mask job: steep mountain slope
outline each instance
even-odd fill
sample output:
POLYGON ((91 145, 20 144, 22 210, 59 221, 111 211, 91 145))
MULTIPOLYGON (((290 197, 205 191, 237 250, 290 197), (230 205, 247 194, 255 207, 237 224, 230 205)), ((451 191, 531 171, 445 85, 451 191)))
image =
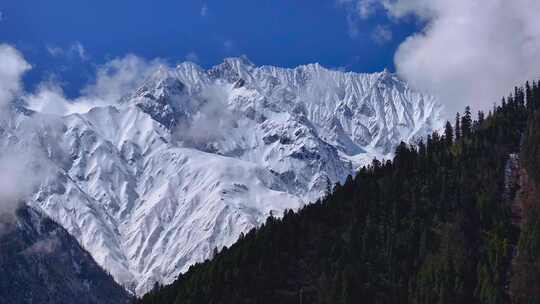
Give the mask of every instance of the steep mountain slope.
POLYGON ((67 231, 40 213, 30 208, 25 208, 17 211, 16 220, 3 214, 0 218, 0 270, 0 303, 73 303, 76 298, 76 303, 130 303, 130 295, 104 271, 67 231))
MULTIPOLYGON (((141 304, 194 303, 285 303, 345 303, 513 303, 506 292, 512 256, 511 246, 516 238, 511 211, 512 201, 516 194, 509 182, 511 177, 507 164, 515 160, 526 125, 527 111, 523 91, 518 89, 515 95, 486 115, 479 113, 479 120, 473 121, 468 107, 456 130, 448 123, 443 135, 434 134, 413 147, 403 143, 397 147, 393 161, 381 162, 376 160, 336 187, 331 194, 297 212, 288 211, 283 218, 269 218, 264 225, 249 232, 230 248, 225 248, 209 261, 193 266, 172 284, 152 291, 139 300, 141 304)), ((538 279, 538 218, 536 214, 528 233, 521 237, 519 256, 523 256, 514 293, 516 303, 535 303, 539 298, 538 279)), ((530 148, 535 151, 534 162, 538 166, 538 137, 534 131, 540 119, 538 114, 535 123, 529 118, 529 135, 534 142, 530 148)))
POLYGON ((391 73, 361 74, 332 71, 315 64, 286 69, 266 66, 256 67, 244 58, 231 58, 206 71, 192 63, 183 63, 173 69, 162 67, 134 92, 128 94, 113 106, 92 108, 89 112, 60 117, 25 111, 11 118, 0 133, 0 144, 14 150, 31 148, 41 153, 51 172, 35 193, 32 203, 68 230, 119 283, 140 294, 150 289, 155 282, 168 283, 194 263, 209 257, 214 248, 231 245, 240 234, 260 225, 271 214, 281 215, 285 209, 296 209, 322 195, 336 182, 341 182, 356 169, 374 156, 387 157, 400 140, 414 140, 440 127, 440 107, 433 98, 415 92, 391 73))

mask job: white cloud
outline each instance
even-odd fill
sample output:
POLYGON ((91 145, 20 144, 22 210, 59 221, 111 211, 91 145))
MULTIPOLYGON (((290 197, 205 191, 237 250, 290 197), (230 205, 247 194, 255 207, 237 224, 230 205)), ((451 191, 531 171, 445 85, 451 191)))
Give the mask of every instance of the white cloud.
POLYGON ((355 0, 336 0, 337 5, 346 7, 347 16, 346 14, 347 27, 348 33, 350 37, 354 39, 354 38, 358 37, 359 33, 359 26, 358 22, 359 17, 355 9, 354 8, 355 4, 355 0))
POLYGON ((0 44, 0 111, 19 94, 21 93, 22 88, 21 79, 24 73, 31 68, 30 64, 26 62, 21 53, 17 51, 14 47, 4 44, 0 44))
POLYGON ((174 133, 175 139, 181 141, 187 146, 195 146, 201 148, 210 146, 216 141, 225 138, 230 130, 237 127, 237 122, 239 119, 238 113, 227 108, 227 102, 231 93, 232 85, 228 84, 214 84, 205 89, 198 98, 200 98, 202 105, 198 113, 191 118, 191 122, 178 125, 174 133))
POLYGON ((206 3, 201 7, 200 14, 201 17, 206 17, 208 14, 208 7, 206 3))
POLYGON ((46 49, 50 56, 56 57, 60 56, 64 54, 64 50, 61 48, 56 46, 48 45, 47 44, 46 49))
POLYGON ((374 41, 379 44, 384 44, 392 40, 393 38, 393 34, 389 27, 388 26, 378 25, 373 31, 371 36, 374 41))
POLYGON ((357 2, 356 6, 356 10, 358 14, 362 19, 366 19, 370 17, 371 15, 375 13, 376 9, 377 0, 362 0, 357 2))
MULTIPOLYGON (((338 5, 345 7, 347 15, 346 14, 347 28, 350 37, 354 39, 358 38, 361 32, 360 32, 359 28, 362 20, 368 19, 371 15, 375 13, 377 6, 379 0, 336 0, 338 5)), ((383 40, 388 37, 388 30, 384 28, 383 37, 377 36, 378 37, 373 36, 378 34, 374 32, 371 37, 376 40, 377 43, 382 41, 378 38, 383 38, 383 40)))
POLYGON ((160 59, 149 61, 131 54, 121 58, 116 58, 98 67, 96 71, 95 81, 82 88, 80 96, 71 100, 65 97, 60 84, 53 79, 44 82, 39 85, 37 90, 33 93, 26 94, 24 98, 30 109, 40 112, 59 115, 66 115, 74 113, 84 113, 97 106, 116 105, 122 97, 136 89, 142 82, 164 64, 160 59))
POLYGON ((194 52, 192 52, 188 53, 185 57, 185 60, 196 63, 199 62, 199 58, 198 54, 194 52))
POLYGON ((19 145, 0 147, 0 234, 6 227, 6 220, 10 220, 14 212, 29 195, 46 179, 55 172, 43 151, 40 140, 34 136, 43 127, 54 127, 54 119, 36 115, 29 119, 13 122, 12 109, 6 106, 17 97, 22 98, 31 109, 50 114, 62 115, 85 112, 95 106, 112 105, 116 104, 122 96, 133 90, 147 77, 156 71, 163 64, 160 60, 148 61, 133 55, 128 55, 122 58, 113 59, 97 68, 95 80, 83 89, 80 96, 71 100, 66 98, 58 81, 51 79, 40 84, 35 92, 31 93, 25 92, 21 80, 22 76, 31 68, 20 52, 10 45, 0 44, 0 122, 1 128, 14 133, 12 140, 24 140, 19 145), (29 135, 23 137, 15 136, 19 134, 29 135))
POLYGON ((83 45, 78 40, 70 45, 65 49, 61 47, 52 45, 47 45, 46 48, 47 52, 53 57, 57 57, 64 56, 68 57, 70 59, 76 58, 85 61, 89 59, 89 57, 83 45))
MULTIPOLYGON (((0 150, 0 215, 2 221, 6 220, 5 215, 12 215, 15 210, 31 191, 45 176, 49 171, 41 161, 42 154, 37 153, 33 147, 38 141, 33 139, 21 150, 14 151, 11 146, 3 146, 0 150)), ((31 66, 15 48, 6 44, 0 44, 0 123, 4 132, 12 126, 10 122, 12 118, 11 108, 7 106, 16 98, 24 94, 21 79, 24 73, 30 70, 31 66)), ((32 126, 35 121, 32 120, 18 122, 16 129, 20 130, 28 128, 32 126)), ((5 222, 0 222, 0 231, 4 228, 5 222)), ((13 136, 12 140, 17 140, 17 136, 13 136)))
POLYGON ((354 14, 348 14, 347 17, 347 27, 349 36, 354 39, 358 37, 360 33, 359 28, 358 19, 356 15, 354 14))
MULTIPOLYGON (((457 111, 462 111, 465 105, 470 105, 474 108, 487 110, 514 86, 522 84, 524 81, 537 78, 540 74, 540 21, 538 14, 540 10, 540 0, 492 0, 488 1, 472 0, 378 0, 378 4, 392 18, 398 20, 412 15, 426 24, 420 31, 409 37, 402 43, 395 55, 395 62, 398 74, 416 88, 436 95, 447 108, 449 117, 457 111)), ((359 0, 364 3, 370 0, 359 0)))
POLYGON ((487 109, 514 86, 540 75, 540 19, 537 14, 540 10, 540 3, 536 0, 500 0, 484 1, 462 0, 445 1, 439 0, 419 0, 407 2, 401 0, 385 5, 392 15, 399 18, 409 14, 413 14, 427 20, 428 24, 422 32, 408 38, 400 47, 395 56, 396 65, 399 73, 413 85, 423 90, 430 91, 439 96, 451 113, 462 109, 467 103, 478 109, 487 109))
POLYGON ((97 67, 95 80, 83 88, 80 95, 73 99, 66 98, 59 82, 53 78, 39 84, 35 92, 24 92, 21 81, 22 77, 31 67, 18 50, 8 44, 0 44, 0 97, 0 114, 4 113, 8 104, 15 98, 19 97, 25 101, 30 109, 51 114, 65 115, 73 113, 80 113, 85 112, 95 106, 114 105, 125 95, 133 91, 145 79, 165 63, 158 59, 149 61, 131 54, 121 58, 117 58, 97 67))
POLYGON ((88 58, 86 51, 84 47, 81 43, 77 41, 78 42, 73 43, 70 48, 70 52, 75 54, 82 60, 87 60, 88 58))
POLYGON ((64 96, 63 90, 57 82, 50 80, 51 81, 44 82, 39 85, 37 90, 32 94, 25 95, 25 100, 29 108, 35 111, 43 113, 59 115, 65 115, 75 113, 83 113, 88 111, 93 107, 106 104, 98 104, 98 100, 92 100, 85 97, 80 97, 74 100, 70 100, 64 96))
POLYGON ((162 60, 158 59, 148 61, 133 54, 129 54, 124 57, 114 59, 103 65, 99 66, 96 72, 96 81, 82 90, 83 95, 88 96, 92 96, 106 100, 117 101, 126 94, 133 90, 146 78, 156 71, 160 66, 165 64, 162 60))
MULTIPOLYGON (((43 153, 36 149, 35 145, 27 144, 24 150, 20 149, 15 150, 5 146, 0 153, 0 215, 8 215, 9 220, 15 211, 40 183, 44 179, 50 174, 52 174, 52 168, 47 165, 43 153)), ((24 128, 29 128, 29 125, 18 126, 24 128)), ((0 231, 4 226, 0 224, 0 231)))
MULTIPOLYGON (((405 0, 407 1, 399 0, 378 0, 384 9, 392 16, 396 18, 400 18, 408 15, 413 14, 423 20, 428 21, 432 19, 442 11, 453 11, 456 7, 461 7, 465 4, 466 5, 468 1, 459 0, 455 1, 441 0, 405 0)), ((473 4, 476 6, 482 3, 477 0, 470 0, 467 4, 473 4)), ((359 0, 362 1, 371 1, 369 0, 359 0)), ((499 2, 502 0, 494 0, 499 2)))

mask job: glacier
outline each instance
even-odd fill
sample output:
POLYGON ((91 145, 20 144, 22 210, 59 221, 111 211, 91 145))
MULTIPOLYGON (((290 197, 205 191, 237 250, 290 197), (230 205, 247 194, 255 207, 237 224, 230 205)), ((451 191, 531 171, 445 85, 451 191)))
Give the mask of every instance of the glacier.
POLYGON ((192 62, 185 62, 173 67, 162 66, 136 89, 108 106, 97 106, 84 113, 56 115, 29 110, 19 103, 14 114, 0 124, 0 149, 40 151, 41 170, 49 172, 36 187, 28 204, 39 209, 66 229, 116 281, 135 294, 141 295, 151 289, 155 282, 169 283, 195 263, 211 257, 214 249, 232 245, 242 233, 260 225, 271 215, 280 216, 287 209, 295 210, 323 195, 334 183, 341 182, 375 157, 390 158, 393 150, 401 141, 413 142, 442 127, 441 105, 431 96, 417 92, 387 70, 379 73, 365 74, 332 70, 315 63, 289 68, 256 66, 244 57, 226 59, 220 64, 205 70, 192 62))

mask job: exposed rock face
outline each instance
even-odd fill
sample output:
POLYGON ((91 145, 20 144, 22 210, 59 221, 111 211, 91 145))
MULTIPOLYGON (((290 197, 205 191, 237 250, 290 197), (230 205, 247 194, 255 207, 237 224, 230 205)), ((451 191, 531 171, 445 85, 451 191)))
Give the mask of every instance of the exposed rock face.
POLYGON ((505 188, 503 194, 503 199, 511 206, 512 216, 512 224, 518 228, 520 228, 522 223, 522 211, 523 195, 527 195, 523 191, 522 185, 527 181, 527 178, 525 170, 521 168, 518 154, 510 154, 505 167, 505 188))

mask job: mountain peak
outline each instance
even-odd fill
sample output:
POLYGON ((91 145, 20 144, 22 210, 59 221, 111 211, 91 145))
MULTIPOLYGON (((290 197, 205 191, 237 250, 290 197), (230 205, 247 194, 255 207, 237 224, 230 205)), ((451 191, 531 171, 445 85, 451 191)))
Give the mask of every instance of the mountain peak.
POLYGON ((240 57, 233 57, 225 58, 222 63, 211 68, 207 71, 208 75, 213 79, 221 79, 225 80, 230 83, 234 83, 240 79, 245 75, 250 73, 248 72, 256 67, 244 56, 240 57))
MULTIPOLYGON (((344 182, 347 176, 373 158, 388 158, 396 145, 430 133, 438 120, 439 106, 434 98, 411 90, 401 80, 381 81, 382 73, 369 74, 347 73, 325 69, 319 63, 290 68, 268 66, 256 67, 244 57, 235 57, 206 70, 193 63, 183 63, 174 68, 161 67, 133 93, 124 99, 124 105, 114 112, 98 107, 87 113, 57 119, 64 126, 47 132, 40 129, 34 132, 44 139, 30 141, 55 145, 41 147, 49 162, 61 172, 40 187, 32 203, 68 230, 116 280, 138 294, 148 291, 156 282, 169 283, 193 264, 209 257, 213 248, 231 245, 240 235, 263 223, 269 214, 282 214, 285 209, 297 209, 308 202, 317 200, 328 189, 328 183, 344 182)), ((0 134, 0 145, 13 145, 5 132, 0 134)), ((26 136, 16 129, 12 131, 20 139, 26 136)))
POLYGON ((224 59, 224 63, 232 64, 237 65, 235 64, 240 64, 248 66, 255 66, 246 55, 245 56, 244 54, 237 57, 228 57, 224 59))

